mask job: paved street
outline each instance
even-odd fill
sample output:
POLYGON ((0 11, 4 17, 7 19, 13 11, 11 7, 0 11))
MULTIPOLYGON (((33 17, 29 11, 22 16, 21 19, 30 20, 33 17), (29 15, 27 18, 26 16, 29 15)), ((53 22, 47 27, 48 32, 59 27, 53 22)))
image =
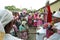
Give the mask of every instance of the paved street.
MULTIPOLYGON (((29 34, 29 39, 27 40, 36 40, 36 34, 29 34)), ((36 31, 37 30, 33 28, 29 28, 29 33, 35 33, 36 31)))

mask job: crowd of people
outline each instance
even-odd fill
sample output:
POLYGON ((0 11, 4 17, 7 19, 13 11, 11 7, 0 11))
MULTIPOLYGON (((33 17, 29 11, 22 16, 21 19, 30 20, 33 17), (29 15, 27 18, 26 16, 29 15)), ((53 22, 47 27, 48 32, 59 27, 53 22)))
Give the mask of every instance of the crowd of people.
MULTIPOLYGON (((26 9, 23 9, 23 11, 21 13, 15 12, 12 13, 14 17, 14 21, 15 21, 14 25, 13 29, 14 28, 16 33, 15 36, 18 36, 20 38, 24 39, 24 40, 28 39, 28 34, 27 34, 29 30, 29 28, 37 29, 38 27, 43 25, 43 16, 42 15, 44 14, 39 14, 36 10, 33 14, 32 12, 29 13, 28 14, 26 9), (21 32, 20 35, 20 36, 16 34, 18 33, 16 32, 21 32), (26 38, 27 39, 25 39, 25 38, 26 38)), ((13 33, 12 32, 12 34, 13 34, 13 33)))
MULTIPOLYGON (((60 40, 59 36, 60 38, 60 7, 59 10, 55 12, 55 10, 52 14, 50 7, 51 6, 47 4, 50 4, 47 2, 46 8, 45 6, 44 11, 43 13, 39 13, 38 11, 35 11, 33 14, 32 11, 28 13, 26 9, 23 9, 20 13, 18 12, 12 12, 8 10, 0 10, 0 40, 29 40, 29 36, 27 35, 31 34, 29 32, 30 27, 31 28, 35 29, 35 31, 41 29, 38 27, 43 27, 41 28, 46 29, 46 35, 43 36, 43 38, 46 37, 47 39, 48 40, 60 40)), ((35 33, 34 33, 32 34, 37 34, 35 33)), ((40 39, 39 38, 39 40, 40 40, 40 39)))

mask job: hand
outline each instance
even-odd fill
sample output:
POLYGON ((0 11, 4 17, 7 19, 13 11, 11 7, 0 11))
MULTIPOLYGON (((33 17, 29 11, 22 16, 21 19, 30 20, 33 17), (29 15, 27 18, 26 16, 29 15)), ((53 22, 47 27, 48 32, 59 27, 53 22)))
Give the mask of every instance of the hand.
POLYGON ((52 29, 56 29, 54 25, 52 28, 52 29))
POLYGON ((47 28, 48 27, 48 23, 45 23, 43 28, 47 28))
POLYGON ((60 30, 56 30, 58 31, 56 32, 60 34, 60 30))
POLYGON ((49 5, 49 1, 47 1, 46 6, 49 5))

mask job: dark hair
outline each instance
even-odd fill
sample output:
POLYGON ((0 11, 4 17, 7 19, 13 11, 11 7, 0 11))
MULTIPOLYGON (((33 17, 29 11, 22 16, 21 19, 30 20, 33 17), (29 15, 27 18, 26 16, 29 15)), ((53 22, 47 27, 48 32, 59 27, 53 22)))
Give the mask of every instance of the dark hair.
POLYGON ((5 33, 10 33, 10 30, 13 28, 11 27, 10 26, 12 22, 13 21, 10 22, 4 27, 5 31, 5 33))
POLYGON ((60 7, 59 10, 60 12, 60 7))
POLYGON ((53 13, 56 13, 56 11, 53 11, 53 13))

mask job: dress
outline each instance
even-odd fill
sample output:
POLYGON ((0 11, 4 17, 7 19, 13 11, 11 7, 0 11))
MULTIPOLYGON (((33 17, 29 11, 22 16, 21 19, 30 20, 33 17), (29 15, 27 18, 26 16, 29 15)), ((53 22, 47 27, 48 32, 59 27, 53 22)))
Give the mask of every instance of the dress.
POLYGON ((40 18, 37 22, 37 25, 38 27, 42 25, 42 20, 40 18))
POLYGON ((34 14, 33 19, 34 17, 33 26, 36 27, 37 27, 37 20, 39 16, 37 15, 39 14, 34 14))
POLYGON ((19 27, 20 34, 19 32, 18 37, 22 39, 27 40, 28 37, 27 32, 25 26, 21 25, 19 27))
POLYGON ((32 15, 28 16, 28 24, 30 28, 32 25, 32 16, 30 16, 32 15))

